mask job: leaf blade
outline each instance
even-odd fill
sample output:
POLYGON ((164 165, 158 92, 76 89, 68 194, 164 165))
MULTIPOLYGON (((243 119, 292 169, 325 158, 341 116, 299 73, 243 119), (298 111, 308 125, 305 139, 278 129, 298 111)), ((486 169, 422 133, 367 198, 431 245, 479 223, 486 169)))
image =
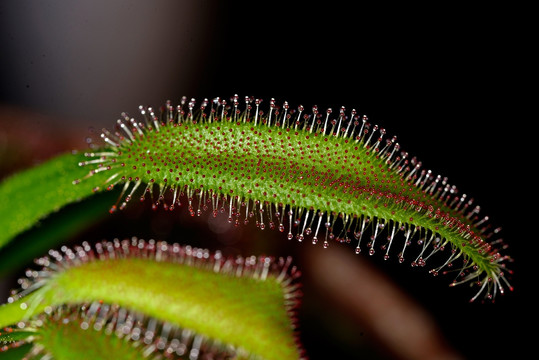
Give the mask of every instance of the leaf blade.
POLYGON ((84 177, 88 174, 88 170, 77 166, 77 163, 85 159, 84 154, 78 153, 67 153, 58 156, 34 167, 13 175, 3 181, 0 185, 0 198, 2 202, 0 206, 0 227, 2 231, 0 235, 0 248, 4 246, 16 236, 34 226, 42 219, 68 204, 79 201, 93 194, 93 189, 102 185, 106 179, 103 175, 97 174, 87 179, 78 186, 73 186, 73 180, 84 177))
MULTIPOLYGON (((200 252, 193 250, 192 255, 180 255, 179 259, 173 252, 191 252, 190 248, 170 250, 168 260, 157 261, 157 254, 146 248, 140 249, 141 241, 130 249, 130 255, 123 256, 125 248, 119 248, 110 253, 97 255, 101 260, 78 259, 83 263, 76 266, 68 265, 79 261, 71 259, 53 267, 64 269, 51 275, 46 279, 37 279, 47 283, 30 294, 0 307, 0 327, 26 320, 45 311, 47 307, 51 309, 61 305, 98 302, 113 304, 139 312, 147 316, 179 326, 227 344, 243 348, 251 353, 261 355, 269 359, 298 359, 299 353, 290 316, 292 310, 289 303, 293 289, 289 289, 288 281, 292 278, 285 275, 289 268, 289 261, 278 264, 265 256, 256 260, 252 257, 245 260, 235 259, 222 260, 219 255, 205 260, 199 258, 200 252), (270 271, 270 265, 276 268, 270 271)), ((162 243, 155 245, 160 248, 162 243)))

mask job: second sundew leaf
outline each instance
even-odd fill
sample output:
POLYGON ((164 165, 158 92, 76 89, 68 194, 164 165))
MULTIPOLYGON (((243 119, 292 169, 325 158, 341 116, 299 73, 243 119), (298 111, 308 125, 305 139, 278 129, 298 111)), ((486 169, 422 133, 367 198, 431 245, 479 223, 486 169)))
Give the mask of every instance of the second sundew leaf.
POLYGON ((299 274, 289 260, 260 257, 225 259, 219 253, 211 254, 206 250, 158 242, 134 239, 130 240, 99 243, 95 249, 86 244, 71 250, 64 248, 63 252, 50 252, 52 257, 38 260, 46 268, 36 272, 29 272, 30 279, 23 283, 23 290, 10 298, 10 303, 0 307, 0 326, 11 325, 66 304, 97 303, 112 304, 141 313, 148 317, 191 331, 266 359, 298 359, 300 355, 293 327, 294 308, 299 295, 296 280, 299 274))
POLYGON ((261 110, 261 100, 245 97, 245 105, 241 111, 239 97, 234 96, 230 104, 218 98, 211 102, 204 100, 197 109, 194 100, 184 100, 175 109, 169 101, 157 116, 152 108, 140 107, 142 119, 138 121, 124 113, 117 123, 117 131, 101 133, 106 146, 87 155, 88 159, 79 165, 91 167, 89 175, 74 182, 83 183, 94 175, 107 173, 107 181, 100 188, 121 187, 122 195, 119 201, 111 210, 122 209, 135 197, 152 198, 152 205, 172 209, 185 200, 192 216, 206 210, 228 213, 229 221, 237 224, 255 221, 259 228, 277 228, 300 241, 309 238, 314 244, 321 240, 326 248, 332 239, 342 242, 355 242, 357 254, 366 246, 371 255, 381 248, 386 259, 395 253, 401 263, 410 252, 407 247, 415 240, 421 244, 419 253, 412 256, 412 265, 424 266, 429 258, 447 254, 431 272, 437 274, 453 266, 457 259, 463 262, 452 284, 467 282, 479 284, 479 290, 472 301, 482 293, 489 299, 510 286, 505 278, 505 262, 511 259, 500 254, 498 240, 490 238, 498 231, 492 232, 486 218, 478 215, 479 210, 465 194, 457 195, 456 187, 448 184, 446 179, 422 168, 421 163, 400 150, 396 137, 385 139, 386 130, 370 125, 366 116, 360 117, 355 110, 348 112, 343 108, 335 115, 331 109, 322 112, 315 106, 308 115, 302 105, 293 111, 286 102, 280 108, 272 98, 266 112, 261 110))

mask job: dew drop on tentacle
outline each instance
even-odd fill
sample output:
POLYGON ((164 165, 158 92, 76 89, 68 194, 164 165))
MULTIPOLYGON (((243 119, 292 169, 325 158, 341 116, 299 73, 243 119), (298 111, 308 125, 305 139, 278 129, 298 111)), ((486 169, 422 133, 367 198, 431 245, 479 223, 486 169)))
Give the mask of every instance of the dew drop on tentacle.
POLYGON ((303 220, 301 220, 302 216, 301 211, 300 214, 298 216, 299 223, 297 224, 301 229, 301 232, 298 232, 297 239, 299 242, 303 242, 303 241, 305 238, 306 228, 309 217, 310 212, 308 211, 307 211, 303 220), (303 226, 301 227, 301 221, 303 221, 303 226))
POLYGON ((293 238, 292 230, 293 222, 292 220, 294 215, 292 210, 291 208, 288 212, 289 226, 289 231, 287 237, 288 240, 292 240, 293 238))

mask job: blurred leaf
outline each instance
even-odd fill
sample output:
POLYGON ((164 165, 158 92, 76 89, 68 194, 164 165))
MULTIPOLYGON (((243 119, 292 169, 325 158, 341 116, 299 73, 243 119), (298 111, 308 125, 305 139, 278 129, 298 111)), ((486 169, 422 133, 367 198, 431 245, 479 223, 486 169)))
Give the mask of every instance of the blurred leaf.
POLYGON ((22 345, 17 347, 11 348, 5 351, 0 351, 0 360, 22 360, 26 358, 26 356, 32 347, 34 345, 30 344, 24 344, 22 345))
POLYGON ((243 349, 253 354, 261 355, 268 359, 297 359, 299 355, 293 327, 292 312, 297 303, 296 285, 290 285, 296 274, 295 268, 290 266, 290 261, 277 260, 268 257, 224 259, 220 253, 213 255, 206 251, 162 243, 150 244, 141 241, 134 244, 129 241, 121 243, 108 243, 96 246, 95 250, 78 248, 71 257, 65 250, 66 260, 59 260, 56 254, 50 261, 51 267, 47 267, 48 260, 41 264, 47 268, 35 274, 31 282, 26 284, 21 297, 14 295, 8 304, 0 306, 0 327, 12 325, 64 304, 108 303, 134 310, 148 316, 243 349))

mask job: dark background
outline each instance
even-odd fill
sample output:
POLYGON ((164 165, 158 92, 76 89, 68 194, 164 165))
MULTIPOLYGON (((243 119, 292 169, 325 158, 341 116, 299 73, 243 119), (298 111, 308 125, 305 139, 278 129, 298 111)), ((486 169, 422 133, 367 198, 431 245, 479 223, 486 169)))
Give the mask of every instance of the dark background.
MULTIPOLYGON (((403 149, 418 157, 427 168, 443 175, 482 206, 482 214, 489 215, 493 224, 503 227, 502 236, 510 246, 507 252, 514 258, 512 283, 516 291, 498 298, 496 304, 467 304, 467 293, 445 288, 449 279, 424 280, 405 265, 380 267, 431 313, 452 346, 466 357, 496 358, 527 352, 526 333, 535 331, 537 312, 532 302, 533 296, 536 231, 533 207, 536 201, 533 169, 536 156, 531 119, 521 111, 530 103, 526 88, 530 85, 528 29, 526 9, 453 7, 448 5, 415 7, 386 5, 378 9, 362 6, 340 6, 327 3, 298 5, 290 2, 157 2, 95 1, 76 5, 60 1, 8 2, 0 4, 1 87, 2 125, 6 129, 18 121, 14 113, 33 120, 36 127, 76 134, 74 143, 82 145, 89 127, 111 126, 121 111, 135 112, 139 104, 158 106, 168 99, 176 101, 183 95, 199 99, 248 95, 298 105, 355 109, 375 123, 385 127, 389 135, 397 135, 403 149)), ((332 348, 333 334, 322 335, 305 328, 306 349, 313 359, 323 349, 332 348)), ((363 357, 359 350, 379 359, 386 355, 374 345, 355 346, 351 341, 344 344, 340 354, 345 358, 363 357)), ((26 142, 24 136, 15 141, 26 142)), ((14 141, 5 137, 1 141, 14 141)))

